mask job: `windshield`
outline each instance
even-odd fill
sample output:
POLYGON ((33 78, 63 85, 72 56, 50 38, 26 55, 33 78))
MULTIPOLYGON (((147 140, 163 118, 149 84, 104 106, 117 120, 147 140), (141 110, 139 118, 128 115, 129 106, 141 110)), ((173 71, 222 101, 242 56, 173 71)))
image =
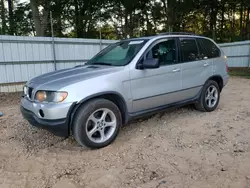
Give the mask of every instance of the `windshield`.
POLYGON ((86 65, 100 65, 119 66, 124 66, 130 63, 130 62, 135 56, 147 41, 148 40, 128 40, 124 41, 118 42, 109 46, 103 50, 86 63, 86 65))

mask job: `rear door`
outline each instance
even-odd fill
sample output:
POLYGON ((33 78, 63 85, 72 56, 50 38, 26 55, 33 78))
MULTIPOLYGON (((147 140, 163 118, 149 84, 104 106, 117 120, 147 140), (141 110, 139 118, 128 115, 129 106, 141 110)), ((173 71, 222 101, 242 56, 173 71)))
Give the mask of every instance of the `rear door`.
POLYGON ((202 46, 196 39, 196 38, 191 37, 188 37, 184 38, 180 38, 180 45, 181 55, 182 63, 181 61, 182 79, 182 90, 186 90, 184 99, 190 99, 196 96, 208 78, 213 75, 212 68, 212 60, 207 57, 207 54, 205 50, 202 46))
POLYGON ((200 45, 205 51, 205 55, 204 55, 208 60, 208 61, 212 63, 213 70, 213 74, 215 74, 219 73, 224 72, 224 74, 227 74, 225 67, 224 58, 221 58, 221 52, 220 50, 215 43, 208 39, 204 38, 197 38, 197 41, 200 45))

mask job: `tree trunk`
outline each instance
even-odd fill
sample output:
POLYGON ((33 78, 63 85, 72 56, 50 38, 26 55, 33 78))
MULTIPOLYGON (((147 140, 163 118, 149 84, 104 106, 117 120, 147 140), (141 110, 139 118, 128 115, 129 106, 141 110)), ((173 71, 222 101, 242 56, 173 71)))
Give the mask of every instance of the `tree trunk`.
POLYGON ((76 0, 74 0, 75 14, 75 25, 76 29, 75 27, 76 31, 76 37, 79 37, 80 33, 79 28, 79 12, 78 1, 76 0))
POLYGON ((56 0, 54 1, 55 3, 54 7, 53 17, 55 21, 54 27, 55 29, 55 36, 59 37, 63 37, 63 36, 62 29, 63 31, 62 25, 63 21, 62 23, 62 17, 63 9, 65 5, 65 2, 60 0, 56 0))
POLYGON ((234 30, 233 32, 234 28, 234 14, 233 7, 231 7, 230 11, 229 9, 229 13, 230 27, 230 37, 231 43, 233 40, 233 36, 234 30))
POLYGON ((32 15, 34 22, 36 34, 37 36, 41 36, 41 22, 38 8, 37 1, 35 0, 30 0, 30 4, 32 12, 32 15))
MULTIPOLYGON (((119 13, 119 17, 121 18, 119 18, 121 26, 121 32, 120 30, 121 35, 120 33, 120 39, 123 39, 125 36, 125 27, 123 23, 123 17, 124 19, 123 12, 124 11, 120 11, 119 13)), ((119 10, 122 10, 122 4, 120 1, 119 6, 119 10)))
POLYGON ((75 12, 75 20, 76 30, 76 34, 77 38, 83 38, 83 20, 81 18, 82 14, 81 16, 82 12, 80 10, 78 0, 74 0, 75 12))
POLYGON ((216 24, 217 20, 218 8, 218 4, 217 0, 213 0, 211 3, 211 7, 210 22, 210 29, 212 37, 215 41, 216 38, 216 24))
POLYGON ((46 4, 44 6, 43 13, 41 17, 41 36, 45 36, 49 21, 49 8, 50 2, 48 1, 46 1, 46 4))
POLYGON ((221 14, 221 18, 220 33, 220 41, 223 42, 225 41, 223 41, 224 35, 224 29, 225 15, 225 5, 224 1, 220 2, 222 3, 221 12, 222 10, 221 14))
POLYGON ((14 21, 13 12, 13 4, 12 0, 8 0, 8 4, 9 18, 9 35, 14 35, 15 29, 14 21))
POLYGON ((247 12, 247 18, 246 23, 247 21, 246 26, 246 35, 247 33, 246 37, 247 35, 247 40, 250 40, 250 7, 249 5, 247 12))
POLYGON ((166 23, 166 27, 167 25, 166 30, 169 32, 173 32, 174 22, 174 6, 176 2, 176 0, 167 0, 167 4, 165 0, 162 0, 163 5, 165 14, 166 14, 167 18, 166 23))
POLYGON ((169 24, 168 21, 169 19, 167 15, 168 15, 168 10, 167 5, 165 0, 162 0, 163 5, 165 14, 167 16, 165 17, 166 19, 165 18, 166 30, 170 30, 169 29, 166 28, 170 26, 167 24, 169 24))
POLYGON ((233 5, 232 14, 233 22, 232 23, 233 31, 235 31, 235 11, 236 7, 234 6, 233 5))
POLYGON ((132 11, 129 15, 129 36, 131 37, 135 37, 134 33, 135 34, 134 30, 135 31, 134 29, 136 28, 136 24, 135 26, 136 22, 134 20, 134 14, 132 11))
POLYGON ((209 15, 209 10, 206 8, 205 8, 203 16, 204 16, 204 19, 202 23, 202 28, 204 35, 205 33, 208 34, 208 30, 209 30, 208 26, 207 15, 209 15))
POLYGON ((241 0, 240 7, 240 37, 242 41, 243 38, 243 3, 241 0))
POLYGON ((61 16, 62 15, 58 16, 57 20, 56 29, 56 36, 61 37, 63 36, 62 29, 62 21, 61 16))
POLYGON ((128 15, 127 11, 125 9, 125 17, 124 30, 124 37, 127 38, 128 38, 128 34, 129 30, 128 32, 129 28, 128 15))
POLYGON ((30 4, 32 12, 32 16, 34 21, 36 33, 36 36, 44 36, 48 25, 48 20, 49 10, 48 12, 49 5, 49 1, 46 1, 46 5, 43 8, 43 14, 40 16, 38 7, 39 5, 37 1, 38 0, 30 0, 30 4))
POLYGON ((5 12, 4 0, 1 0, 0 4, 1 3, 0 7, 1 5, 1 15, 2 25, 2 29, 1 34, 4 35, 6 34, 6 29, 7 31, 6 25, 6 21, 5 14, 6 10, 5 12))
POLYGON ((85 28, 84 30, 84 25, 83 21, 85 20, 85 24, 86 23, 86 19, 84 19, 85 12, 86 11, 85 7, 81 7, 79 17, 79 27, 78 25, 79 29, 79 35, 80 33, 79 38, 83 38, 84 36, 85 28))

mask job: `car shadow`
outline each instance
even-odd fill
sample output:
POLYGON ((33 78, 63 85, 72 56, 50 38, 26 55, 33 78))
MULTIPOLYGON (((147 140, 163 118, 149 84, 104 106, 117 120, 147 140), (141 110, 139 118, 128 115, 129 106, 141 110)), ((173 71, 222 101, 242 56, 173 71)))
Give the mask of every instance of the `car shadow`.
MULTIPOLYGON (((26 120, 22 119, 15 127, 15 131, 13 137, 23 149, 30 153, 36 153, 42 150, 47 150, 50 152, 57 150, 79 151, 93 150, 86 147, 83 147, 78 144, 72 136, 68 137, 69 138, 58 137, 45 130, 34 127, 30 125, 26 120)), ((146 129, 151 125, 144 122, 151 121, 158 121, 162 118, 166 118, 167 115, 180 111, 181 109, 188 110, 188 111, 193 110, 193 107, 189 105, 184 107, 166 110, 159 113, 156 113, 152 115, 133 120, 126 125, 122 126, 120 133, 117 138, 118 142, 120 141, 129 140, 136 136, 138 130, 142 129, 146 129)))

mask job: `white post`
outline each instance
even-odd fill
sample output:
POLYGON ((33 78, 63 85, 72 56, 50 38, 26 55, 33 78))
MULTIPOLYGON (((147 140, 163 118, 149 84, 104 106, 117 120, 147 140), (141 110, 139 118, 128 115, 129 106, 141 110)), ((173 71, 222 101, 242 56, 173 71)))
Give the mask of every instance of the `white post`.
POLYGON ((54 70, 57 70, 56 61, 55 45, 54 35, 53 24, 53 20, 52 13, 50 10, 50 15, 51 29, 52 44, 52 50, 53 58, 54 66, 54 70))
POLYGON ((100 52, 102 49, 102 29, 101 31, 102 28, 100 26, 99 36, 100 34, 100 52))
POLYGON ((248 60, 248 67, 250 67, 250 40, 249 42, 249 47, 248 60))

